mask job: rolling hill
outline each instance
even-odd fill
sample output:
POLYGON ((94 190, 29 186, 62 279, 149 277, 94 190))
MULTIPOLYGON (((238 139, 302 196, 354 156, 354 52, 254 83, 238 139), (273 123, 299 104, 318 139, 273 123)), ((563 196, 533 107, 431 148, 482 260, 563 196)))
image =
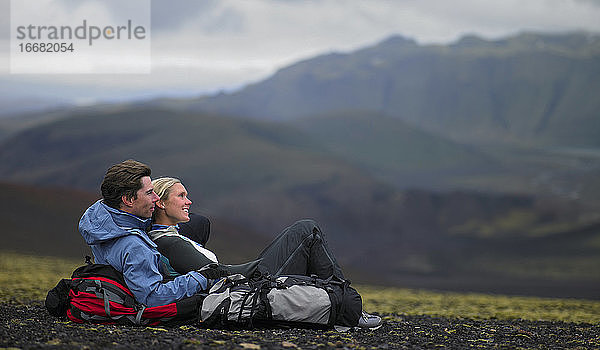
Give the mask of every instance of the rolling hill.
POLYGON ((28 185, 13 184, 2 182, 0 186, 0 209, 3 226, 3 235, 4 241, 1 249, 44 255, 81 258, 82 263, 84 255, 91 255, 91 252, 77 231, 78 222, 85 209, 99 197, 92 192, 62 188, 44 188, 28 185))
MULTIPOLYGON (((75 114, 26 129, 5 140, 0 146, 0 178, 14 182, 77 188, 95 193, 109 164, 129 158, 141 160, 153 166, 153 176, 174 175, 182 179, 191 194, 194 211, 203 213, 227 228, 222 241, 214 241, 220 255, 236 261, 255 256, 269 239, 294 220, 306 217, 315 218, 327 234, 334 251, 356 281, 431 288, 543 294, 552 286, 552 295, 592 295, 596 290, 589 284, 598 282, 591 272, 597 268, 597 247, 592 244, 600 232, 590 221, 582 219, 576 203, 558 201, 554 206, 550 200, 518 195, 496 195, 466 192, 434 193, 423 191, 401 191, 371 177, 365 167, 369 160, 358 137, 347 137, 353 145, 344 145, 339 132, 339 115, 320 119, 331 138, 312 132, 310 127, 211 115, 144 108, 125 108, 103 112, 75 114), (579 231, 586 232, 571 242, 571 251, 551 242, 579 231), (542 256, 532 254, 541 244, 549 247, 542 256), (580 270, 574 275, 569 272, 575 261, 580 270), (495 254, 497 246, 507 246, 503 254, 495 254), (516 238, 527 239, 517 246, 510 245, 516 238)), ((390 145, 420 152, 428 145, 432 150, 430 164, 440 169, 449 166, 438 162, 446 154, 457 161, 487 161, 478 152, 413 129, 394 119, 369 133, 368 122, 386 117, 360 114, 349 117, 348 131, 360 130, 370 145, 381 132, 380 144, 372 144, 382 151, 390 145), (397 138, 387 139, 384 129, 397 138)), ((26 224, 33 226, 20 238, 23 243, 38 240, 37 235, 44 234, 47 220, 64 217, 49 210, 53 205, 53 192, 39 198, 28 195, 36 205, 29 207, 9 196, 10 209, 1 214, 4 221, 12 222, 14 228, 34 212, 44 213, 26 224)), ((75 205, 60 227, 72 237, 78 216, 91 201, 88 195, 79 200, 75 194, 75 205)), ((394 163, 402 163, 402 153, 390 152, 394 163)), ((71 200, 55 196, 62 206, 71 200)), ((406 169, 416 165, 407 160, 406 169)), ((424 152, 423 165, 428 162, 424 152)))
POLYGON ((526 193, 534 195, 552 195, 585 201, 595 212, 600 206, 600 158, 598 154, 600 135, 600 99, 600 35, 574 32, 562 34, 525 33, 491 41, 468 35, 454 43, 446 45, 420 45, 411 40, 398 36, 354 52, 321 55, 283 68, 270 77, 233 93, 202 97, 195 100, 156 100, 155 105, 191 111, 211 111, 262 120, 283 121, 310 131, 335 153, 358 164, 379 179, 403 188, 415 186, 422 188, 448 190, 459 188, 500 193, 526 193), (403 122, 402 130, 420 130, 429 136, 438 135, 437 143, 428 141, 423 145, 416 145, 414 154, 402 145, 402 132, 394 141, 384 129, 394 130, 390 118, 403 122), (387 115, 365 127, 356 144, 349 141, 345 130, 357 125, 355 115, 387 115), (439 146, 450 139, 456 143, 446 152, 439 152, 439 146), (368 143, 366 134, 375 135, 368 143), (336 126, 331 121, 338 115, 336 126), (436 149, 427 151, 429 144, 436 149), (376 132, 387 136, 378 138, 376 132))
MULTIPOLYGON (((28 129, 5 141, 0 147, 0 177, 10 181, 36 184, 66 186, 95 191, 108 165, 129 158, 134 158, 152 165, 155 176, 174 175, 182 179, 200 208, 209 207, 208 214, 222 214, 267 235, 272 235, 294 220, 303 217, 314 217, 335 229, 341 229, 342 218, 348 215, 358 215, 362 209, 347 203, 364 203, 373 214, 383 207, 374 200, 379 193, 393 193, 390 187, 373 180, 365 173, 341 159, 317 151, 310 137, 298 130, 287 126, 211 115, 191 114, 150 109, 127 109, 122 111, 73 116, 28 129)), ((363 228, 354 234, 359 236, 363 228)))
POLYGON ((227 258, 239 261, 255 256, 265 242, 296 219, 314 217, 329 236, 334 252, 358 281, 420 287, 548 295, 598 297, 599 237, 600 154, 598 150, 598 37, 581 33, 562 35, 525 34, 492 42, 469 36, 451 45, 422 46, 398 36, 353 53, 324 55, 284 68, 270 78, 233 93, 188 100, 167 100, 59 110, 0 121, 0 180, 4 181, 7 206, 0 216, 8 224, 18 248, 33 242, 42 250, 51 243, 44 234, 47 221, 68 235, 55 241, 68 244, 79 215, 97 191, 105 170, 113 163, 132 158, 151 164, 154 176, 179 176, 190 192, 194 210, 210 217, 225 233, 215 243, 227 258), (65 194, 36 186, 69 188, 65 194))
POLYGON ((289 120, 341 110, 370 110, 398 118, 418 127, 464 142, 476 143, 509 142, 530 145, 574 146, 598 147, 600 138, 600 101, 597 97, 600 87, 600 36, 583 33, 545 34, 524 33, 513 37, 491 41, 469 36, 449 45, 419 45, 413 41, 402 37, 393 37, 373 46, 355 52, 327 54, 303 61, 282 69, 269 78, 231 94, 221 94, 183 103, 178 107, 190 110, 202 110, 270 120, 289 120))
POLYGON ((398 188, 414 188, 445 189, 454 187, 453 180, 467 175, 496 173, 501 166, 497 160, 475 147, 451 141, 416 128, 399 119, 368 111, 348 111, 344 112, 333 112, 328 114, 299 119, 288 123, 308 133, 326 150, 359 166, 385 182, 393 184, 398 188))
MULTIPOLYGON (((83 265, 85 255, 92 255, 90 250, 79 233, 77 228, 80 217, 87 208, 98 199, 99 195, 90 192, 60 187, 44 187, 4 183, 0 183, 0 204, 4 241, 0 250, 42 255, 75 258, 79 258, 83 265)), ((227 262, 241 262, 254 259, 267 242, 265 238, 251 231, 218 218, 211 218, 212 233, 208 246, 219 254, 220 259, 227 262), (243 245, 230 245, 231 241, 243 242, 243 245)))

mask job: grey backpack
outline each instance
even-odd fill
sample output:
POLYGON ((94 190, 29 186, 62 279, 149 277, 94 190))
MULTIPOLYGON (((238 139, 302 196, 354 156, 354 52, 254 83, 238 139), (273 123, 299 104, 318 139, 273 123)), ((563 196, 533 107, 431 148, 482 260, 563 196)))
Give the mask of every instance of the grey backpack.
POLYGON ((335 325, 356 326, 362 310, 362 299, 356 290, 349 286, 349 281, 332 278, 325 280, 314 277, 295 275, 273 277, 267 275, 252 279, 248 279, 238 274, 221 279, 211 288, 208 295, 204 298, 200 314, 200 324, 209 327, 251 327, 255 325, 288 325, 315 328, 327 328, 335 325))

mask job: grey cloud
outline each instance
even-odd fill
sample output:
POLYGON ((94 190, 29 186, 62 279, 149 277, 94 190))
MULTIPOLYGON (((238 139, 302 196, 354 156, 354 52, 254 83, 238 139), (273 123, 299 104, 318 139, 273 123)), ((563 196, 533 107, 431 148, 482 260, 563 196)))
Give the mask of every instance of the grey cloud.
POLYGON ((10 36, 10 0, 0 0, 0 39, 8 39, 10 36))
POLYGON ((244 28, 244 15, 235 9, 229 8, 225 8, 209 18, 201 18, 200 27, 208 34, 221 32, 236 33, 242 32, 244 28))
MULTIPOLYGON (((142 4, 149 4, 151 12, 151 20, 152 30, 156 33, 177 32, 192 21, 193 27, 205 33, 228 32, 238 32, 243 28, 244 18, 243 14, 234 8, 229 8, 220 0, 152 0, 147 1, 96 0, 96 3, 104 7, 114 20, 122 20, 131 13, 135 13, 142 4)), ((80 7, 95 1, 67 0, 56 0, 61 7, 68 11, 75 11, 80 7)))
POLYGON ((90 0, 86 1, 76 0, 55 0, 60 6, 68 11, 75 11, 80 7, 95 2, 104 7, 107 11, 114 19, 118 19, 125 14, 134 13, 140 5, 149 5, 151 12, 151 21, 153 30, 163 31, 166 30, 170 31, 179 29, 181 25, 205 12, 211 12, 214 7, 218 5, 218 0, 204 0, 200 1, 194 0, 142 0, 138 1, 108 0, 90 0))
POLYGON ((598 0, 575 0, 576 2, 585 3, 598 7, 600 7, 600 1, 598 0))
POLYGON ((129 0, 125 1, 121 0, 89 0, 85 1, 77 0, 55 0, 56 6, 69 14, 77 12, 80 8, 92 5, 104 8, 112 21, 120 22, 129 19, 134 15, 140 13, 140 11, 145 10, 143 7, 149 8, 151 5, 150 0, 129 0))
POLYGON ((4 75, 9 73, 9 69, 10 42, 10 4, 9 0, 0 0, 0 76, 4 75))
POLYGON ((218 0, 205 0, 201 1, 193 0, 151 0, 151 17, 153 30, 175 30, 188 21, 195 18, 204 12, 210 12, 218 4, 218 0))
POLYGON ((217 31, 225 31, 238 30, 243 17, 240 13, 232 9, 222 9, 218 0, 205 0, 201 1, 193 0, 152 0, 151 5, 151 13, 152 27, 153 31, 177 31, 184 25, 192 21, 196 22, 196 26, 201 30, 209 33, 217 31))

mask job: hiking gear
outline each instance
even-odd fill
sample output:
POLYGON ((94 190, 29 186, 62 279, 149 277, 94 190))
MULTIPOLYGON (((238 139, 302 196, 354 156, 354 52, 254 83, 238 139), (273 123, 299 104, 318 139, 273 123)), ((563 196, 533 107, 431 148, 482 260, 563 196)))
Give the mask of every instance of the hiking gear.
POLYGON ((203 301, 200 315, 201 325, 208 327, 224 327, 233 326, 250 327, 254 324, 303 326, 309 327, 326 328, 336 324, 351 326, 357 326, 362 304, 360 296, 354 289, 349 286, 349 282, 335 278, 325 280, 315 277, 301 276, 297 275, 273 277, 269 275, 261 275, 248 280, 239 274, 221 279, 213 286, 203 301))
POLYGON ((358 321, 358 327, 361 328, 366 328, 371 330, 375 330, 381 327, 382 325, 382 321, 380 316, 368 314, 367 312, 363 311, 362 310, 362 314, 358 321))
POLYGON ((71 279, 62 279, 55 287, 48 292, 45 301, 45 306, 51 316, 62 317, 66 316, 67 311, 70 307, 68 298, 71 287, 71 279))
POLYGON ((111 265, 123 274, 126 284, 139 302, 150 307, 168 304, 180 299, 194 295, 207 287, 207 279, 195 270, 164 283, 160 267, 160 253, 156 250, 156 246, 144 231, 149 226, 149 219, 142 219, 120 210, 109 207, 99 200, 87 209, 79 223, 79 230, 86 242, 91 248, 97 264, 111 265))
POLYGON ((136 325, 180 324, 194 322, 197 318, 198 312, 203 296, 197 295, 161 306, 147 307, 137 302, 132 292, 127 288, 123 275, 109 265, 91 264, 80 267, 73 272, 71 279, 63 279, 48 294, 46 301, 46 306, 50 314, 55 316, 68 317, 71 321, 79 323, 90 323, 136 325))
POLYGON ((382 325, 382 319, 378 316, 369 314, 362 310, 360 317, 358 321, 358 325, 354 327, 345 326, 341 325, 334 325, 334 329, 339 332, 347 332, 353 329, 357 330, 364 329, 375 330, 379 329, 382 325))
POLYGON ((46 307, 51 315, 69 318, 72 322, 135 325, 145 325, 195 323, 200 315, 200 324, 207 327, 250 326, 254 324, 298 326, 316 328, 326 328, 334 324, 340 324, 350 327, 357 326, 362 303, 361 299, 357 292, 349 286, 349 282, 332 278, 324 280, 315 277, 301 276, 285 276, 275 277, 255 274, 251 280, 240 274, 229 276, 220 280, 213 286, 208 294, 203 293, 162 306, 146 307, 136 301, 132 292, 126 287, 123 275, 109 265, 91 264, 79 268, 74 271, 71 279, 63 279, 47 294, 46 307))

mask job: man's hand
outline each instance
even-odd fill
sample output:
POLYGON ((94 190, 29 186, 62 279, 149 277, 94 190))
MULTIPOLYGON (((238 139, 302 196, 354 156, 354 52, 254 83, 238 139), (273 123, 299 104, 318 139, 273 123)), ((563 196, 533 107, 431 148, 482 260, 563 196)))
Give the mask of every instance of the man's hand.
POLYGON ((228 276, 233 273, 228 269, 226 265, 223 265, 215 263, 211 263, 206 265, 197 271, 208 279, 216 279, 228 276))
POLYGON ((211 263, 206 265, 198 270, 197 271, 205 277, 209 279, 216 279, 236 274, 240 274, 246 277, 246 278, 250 278, 254 272, 257 268, 261 260, 260 259, 241 264, 235 265, 231 265, 216 263, 211 263))

